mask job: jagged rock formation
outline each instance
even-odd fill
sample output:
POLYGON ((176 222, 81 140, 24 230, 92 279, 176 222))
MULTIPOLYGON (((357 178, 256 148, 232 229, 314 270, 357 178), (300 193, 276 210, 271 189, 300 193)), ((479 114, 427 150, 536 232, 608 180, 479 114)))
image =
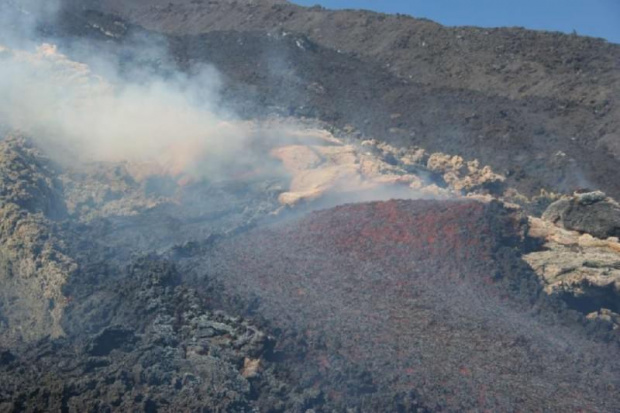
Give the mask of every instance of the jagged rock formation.
MULTIPOLYGON (((598 239, 589 234, 565 229, 556 225, 572 226, 571 222, 576 222, 582 231, 586 228, 596 229, 609 228, 602 226, 599 217, 589 209, 598 203, 603 204, 601 209, 595 207, 594 211, 605 211, 610 214, 617 203, 608 199, 601 193, 576 194, 573 198, 560 200, 550 206, 541 219, 531 218, 530 235, 544 241, 544 249, 527 254, 524 258, 539 275, 544 283, 547 293, 560 295, 572 307, 594 318, 600 315, 608 322, 618 328, 616 313, 620 311, 620 244, 617 238, 598 239), (570 220, 562 221, 567 214, 570 220)), ((596 233, 607 236, 607 229, 596 233)))
POLYGON ((567 229, 588 233, 596 237, 604 239, 608 237, 620 237, 620 205, 612 199, 606 197, 604 193, 600 191, 576 194, 571 198, 564 198, 557 201, 550 205, 543 215, 543 218, 567 229))
POLYGON ((59 337, 64 334, 60 322, 65 301, 62 291, 63 286, 76 269, 76 263, 67 253, 67 246, 59 233, 63 232, 52 220, 66 216, 57 169, 44 155, 24 138, 16 136, 10 136, 0 143, 0 256, 1 261, 0 282, 2 286, 0 297, 0 345, 13 345, 23 340, 30 341, 49 335, 59 337))
MULTIPOLYGON (((66 329, 74 334, 64 340, 44 340, 16 353, 5 351, 0 362, 0 411, 162 411, 171 410, 194 411, 255 411, 257 386, 266 390, 261 395, 262 403, 270 407, 280 402, 283 406, 293 405, 296 399, 276 402, 267 387, 277 389, 283 386, 268 367, 262 368, 261 359, 271 347, 271 339, 249 323, 218 312, 209 311, 205 299, 194 291, 178 284, 178 275, 171 264, 147 256, 128 268, 128 276, 111 282, 109 278, 97 283, 74 282, 66 329), (85 328, 96 331, 90 335, 76 334, 85 328)), ((303 393, 296 402, 303 405, 303 393)))

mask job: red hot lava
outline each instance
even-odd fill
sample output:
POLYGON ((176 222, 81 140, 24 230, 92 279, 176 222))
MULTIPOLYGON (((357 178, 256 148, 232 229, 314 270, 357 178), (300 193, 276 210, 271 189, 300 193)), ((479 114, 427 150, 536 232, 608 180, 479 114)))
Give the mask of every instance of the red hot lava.
POLYGON ((620 402, 609 396, 609 388, 620 388, 618 349, 589 336, 580 324, 566 322, 566 314, 546 302, 534 275, 519 256, 525 225, 518 215, 495 203, 488 204, 472 201, 424 201, 418 200, 345 205, 255 230, 224 240, 198 265, 244 303, 253 302, 256 310, 279 334, 277 351, 302 383, 324 390, 324 394, 345 401, 362 400, 365 406, 405 405, 408 396, 432 410, 546 411, 617 410, 620 402))

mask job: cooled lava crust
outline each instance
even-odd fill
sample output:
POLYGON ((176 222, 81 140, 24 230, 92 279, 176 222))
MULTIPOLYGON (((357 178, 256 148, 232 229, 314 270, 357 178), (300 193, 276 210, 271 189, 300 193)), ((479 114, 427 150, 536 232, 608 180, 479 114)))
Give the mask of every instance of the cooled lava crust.
POLYGON ((520 259, 525 221, 496 203, 486 204, 473 201, 395 201, 345 205, 257 229, 223 240, 191 266, 221 285, 227 294, 246 304, 247 314, 259 314, 278 336, 273 360, 285 364, 300 385, 314 388, 331 401, 366 411, 620 411, 620 401, 616 392, 620 387, 619 351, 616 340, 607 341, 585 321, 542 294, 534 274, 520 259))

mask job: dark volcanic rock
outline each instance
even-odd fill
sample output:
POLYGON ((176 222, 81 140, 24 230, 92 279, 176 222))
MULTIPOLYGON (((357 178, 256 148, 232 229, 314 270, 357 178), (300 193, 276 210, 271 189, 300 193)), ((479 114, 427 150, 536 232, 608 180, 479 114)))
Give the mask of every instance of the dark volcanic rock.
POLYGON ((588 233, 596 237, 604 239, 610 237, 620 237, 620 206, 614 200, 607 198, 605 194, 599 191, 594 192, 578 194, 569 199, 561 199, 550 205, 543 215, 543 218, 567 229, 588 233))
MULTIPOLYGON (((229 207, 241 202, 236 192, 252 198, 257 208, 263 205, 251 190, 237 190, 218 197, 218 206, 207 202, 208 196, 197 187, 187 192, 194 202, 189 210, 159 208, 155 213, 132 216, 98 215, 106 205, 92 203, 93 220, 80 223, 55 214, 68 198, 79 199, 82 194, 117 182, 85 174, 80 180, 64 179, 72 186, 69 198, 58 183, 59 170, 35 147, 24 139, 10 137, 0 143, 0 366, 0 412, 43 411, 255 411, 256 407, 281 405, 280 411, 290 410, 317 396, 305 389, 286 387, 267 364, 264 356, 273 346, 270 338, 253 325, 210 308, 205 297, 181 285, 174 265, 153 255, 142 257, 141 251, 174 244, 173 232, 185 243, 195 235, 200 241, 215 229, 234 229, 247 224, 257 209, 238 210, 229 207), (179 225, 185 225, 193 231, 182 231, 179 225), (175 228, 167 224, 174 216, 175 228)), ((139 196, 141 188, 129 188, 139 196)))
POLYGON ((15 360, 15 357, 10 351, 6 350, 0 352, 0 364, 5 365, 10 363, 15 360))
POLYGON ((124 346, 131 348, 131 344, 136 340, 132 330, 119 327, 110 327, 105 329, 94 337, 87 350, 88 354, 94 356, 104 356, 110 354, 111 351, 118 349, 124 346))
POLYGON ((248 314, 260 314, 270 326, 280 332, 276 352, 301 383, 322 389, 331 401, 368 410, 392 411, 405 402, 435 410, 543 411, 616 411, 620 406, 618 400, 610 396, 620 384, 617 344, 607 344, 600 338, 590 337, 575 316, 541 294, 535 276, 515 252, 524 229, 521 219, 498 205, 474 202, 392 201, 379 203, 348 205, 311 214, 307 217, 248 232, 220 243, 207 257, 195 258, 192 266, 198 284, 203 270, 220 282, 227 294, 235 294, 248 305, 248 314))
POLYGON ((75 281, 72 289, 75 296, 66 310, 65 328, 72 336, 55 340, 46 339, 20 348, 17 356, 8 351, 0 351, 0 411, 56 411, 79 412, 141 411, 250 412, 263 403, 274 407, 275 392, 288 399, 281 402, 283 409, 290 409, 296 399, 304 400, 303 390, 296 395, 275 377, 271 368, 262 365, 262 357, 272 346, 270 338, 251 324, 217 311, 209 311, 202 295, 177 284, 178 275, 173 266, 154 257, 146 257, 134 263, 120 279, 109 276, 97 283, 89 279, 75 281), (91 324, 95 307, 101 322, 108 325, 95 334, 78 334, 91 324), (256 393, 260 387, 260 399, 256 393))

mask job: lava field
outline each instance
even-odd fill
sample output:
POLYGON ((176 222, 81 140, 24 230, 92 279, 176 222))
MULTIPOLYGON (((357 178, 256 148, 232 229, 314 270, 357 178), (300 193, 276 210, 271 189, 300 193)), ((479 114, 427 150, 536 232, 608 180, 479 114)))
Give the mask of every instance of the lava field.
POLYGON ((340 206, 230 237, 185 263, 186 279, 195 285, 218 283, 227 296, 237 298, 227 305, 245 309, 246 316, 258 315, 280 336, 272 357, 285 364, 303 385, 323 389, 330 399, 360 406, 365 411, 390 405, 390 410, 417 408, 442 411, 613 411, 620 407, 618 399, 612 396, 619 383, 618 344, 610 344, 562 306, 542 293, 533 273, 521 260, 519 251, 527 249, 526 224, 518 214, 494 203, 486 204, 474 201, 418 201, 380 202, 340 206))
POLYGON ((225 413, 508 412, 620 412, 620 202, 620 93, 620 46, 598 38, 518 28, 446 27, 425 19, 363 11, 303 7, 286 0, 0 0, 0 412, 219 412, 225 413))

